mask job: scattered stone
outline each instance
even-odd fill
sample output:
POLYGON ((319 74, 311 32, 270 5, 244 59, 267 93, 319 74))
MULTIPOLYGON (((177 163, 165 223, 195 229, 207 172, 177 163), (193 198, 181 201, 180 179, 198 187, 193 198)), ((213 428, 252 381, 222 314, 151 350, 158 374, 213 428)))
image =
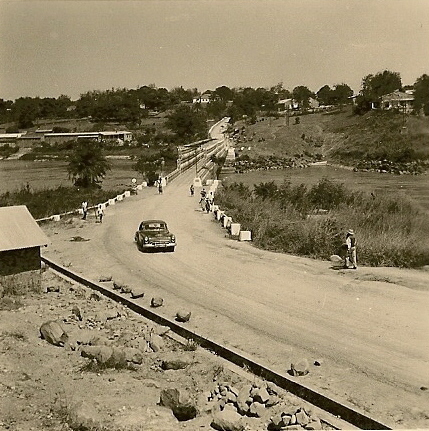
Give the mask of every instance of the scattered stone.
POLYGON ((168 388, 161 391, 159 404, 162 406, 167 407, 171 409, 175 417, 180 421, 187 421, 195 418, 198 413, 198 409, 195 402, 192 398, 188 392, 180 390, 176 388, 168 388))
POLYGON ((185 369, 189 364, 188 362, 177 359, 168 360, 167 358, 167 360, 163 360, 161 364, 161 368, 164 370, 174 370, 185 369))
POLYGON ((103 419, 100 414, 90 403, 85 403, 81 403, 71 407, 68 413, 67 423, 70 429, 77 430, 104 429, 103 419))
POLYGON ((131 290, 131 297, 134 299, 140 298, 144 297, 145 293, 143 289, 144 288, 134 287, 131 290))
POLYGON ((161 307, 163 304, 163 298, 159 297, 153 297, 151 300, 151 307, 158 308, 156 307, 161 307))
POLYGON ((249 407, 249 415, 251 416, 258 417, 260 418, 261 416, 262 418, 265 413, 265 405, 261 403, 255 401, 254 403, 253 401, 249 407))
POLYGON ((76 316, 80 322, 81 321, 83 320, 83 314, 81 308, 76 305, 74 305, 72 309, 72 314, 76 316))
POLYGON ((312 418, 311 418, 310 422, 305 426, 305 429, 310 430, 323 430, 322 425, 319 419, 317 417, 316 419, 312 418))
POLYGON ((60 292, 60 287, 58 286, 49 286, 46 288, 46 292, 49 293, 56 292, 60 292))
POLYGON ((99 301, 101 300, 100 294, 99 296, 97 293, 91 293, 91 294, 89 298, 90 300, 99 301))
POLYGON ((122 286, 124 286, 124 283, 123 283, 119 281, 113 281, 113 289, 116 290, 121 290, 122 286))
POLYGON ((161 336, 166 334, 170 331, 170 327, 166 326, 163 326, 159 325, 154 328, 154 330, 156 334, 161 336))
POLYGON ((293 362, 291 365, 290 373, 294 376, 303 376, 308 374, 309 372, 309 365, 308 360, 304 358, 298 362, 294 364, 293 362))
POLYGON ((143 361, 143 357, 142 352, 138 349, 130 347, 126 347, 124 350, 125 355, 125 359, 129 362, 140 365, 143 361))
POLYGON ((241 416, 237 413, 229 409, 225 409, 222 411, 218 412, 214 415, 211 423, 211 427, 219 431, 245 431, 245 425, 241 416))
POLYGON ((125 284, 123 284, 120 289, 120 292, 126 294, 130 294, 132 292, 132 288, 129 286, 125 284))
POLYGON ((179 310, 176 314, 176 320, 180 322, 188 322, 191 316, 191 312, 189 311, 179 310))
POLYGON ((323 360, 322 359, 318 359, 314 361, 314 365, 317 366, 321 366, 323 364, 323 360))
POLYGON ((150 336, 149 345, 150 347, 155 353, 163 349, 165 342, 164 344, 164 340, 158 335, 153 333, 150 336))
POLYGON ((300 408, 295 414, 296 420, 298 424, 302 426, 306 426, 309 422, 309 418, 304 409, 300 408))
POLYGON ((257 389, 253 395, 253 400, 256 402, 264 404, 269 400, 270 396, 265 388, 257 388, 257 389))
POLYGON ((100 275, 99 282, 108 282, 112 281, 112 276, 106 276, 102 275, 101 277, 100 275))
POLYGON ((40 330, 41 338, 56 346, 63 347, 68 340, 68 336, 62 327, 58 322, 54 321, 49 321, 42 324, 40 330))

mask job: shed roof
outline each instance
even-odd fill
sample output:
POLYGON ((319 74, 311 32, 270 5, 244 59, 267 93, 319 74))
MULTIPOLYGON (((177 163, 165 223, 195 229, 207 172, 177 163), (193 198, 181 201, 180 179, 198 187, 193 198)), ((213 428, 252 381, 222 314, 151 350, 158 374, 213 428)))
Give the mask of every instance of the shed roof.
POLYGON ((0 251, 4 251, 49 245, 50 241, 30 213, 25 205, 21 205, 19 206, 12 206, 0 207, 0 251))

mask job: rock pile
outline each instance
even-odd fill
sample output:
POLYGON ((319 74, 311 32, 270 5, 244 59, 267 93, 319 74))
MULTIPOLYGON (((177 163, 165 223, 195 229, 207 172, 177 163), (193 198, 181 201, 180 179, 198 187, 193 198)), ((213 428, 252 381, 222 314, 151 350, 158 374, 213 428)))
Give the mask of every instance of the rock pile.
POLYGON ((242 430, 243 423, 242 418, 258 418, 266 420, 268 430, 292 430, 297 429, 319 430, 323 428, 320 419, 312 413, 311 409, 296 405, 284 399, 279 388, 275 385, 268 382, 248 384, 239 389, 225 382, 223 383, 218 383, 214 389, 207 395, 207 401, 206 410, 214 412, 214 419, 211 427, 220 430, 242 430), (227 411, 226 415, 218 414, 227 411))

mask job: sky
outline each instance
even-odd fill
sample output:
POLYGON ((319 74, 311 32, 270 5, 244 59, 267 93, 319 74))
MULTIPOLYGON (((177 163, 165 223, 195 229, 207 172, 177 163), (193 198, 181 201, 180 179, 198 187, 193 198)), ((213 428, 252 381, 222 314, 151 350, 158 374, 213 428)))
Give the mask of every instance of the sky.
POLYGON ((347 84, 357 93, 365 76, 387 70, 400 73, 403 85, 411 85, 423 74, 429 74, 429 0, 202 0, 78 1, 0 0, 0 99, 14 100, 20 97, 55 97, 66 95, 75 100, 88 91, 123 88, 132 89, 151 84, 171 90, 175 87, 196 88, 201 92, 224 85, 233 88, 243 87, 268 88, 280 83, 289 91, 301 84, 316 92, 325 85, 347 84))

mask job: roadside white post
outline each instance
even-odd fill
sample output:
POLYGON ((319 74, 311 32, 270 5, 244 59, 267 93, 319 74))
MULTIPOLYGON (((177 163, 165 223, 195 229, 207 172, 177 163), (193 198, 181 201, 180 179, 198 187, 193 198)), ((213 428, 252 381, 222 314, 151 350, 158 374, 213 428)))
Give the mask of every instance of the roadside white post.
POLYGON ((60 221, 60 215, 53 215, 52 218, 53 221, 60 221))
POLYGON ((251 241, 251 231, 240 231, 239 236, 239 241, 251 241))
POLYGON ((116 203, 115 199, 109 199, 108 202, 109 206, 114 205, 115 205, 115 201, 116 203))
POLYGON ((131 192, 128 190, 124 192, 124 197, 130 197, 131 196, 131 192))
POLYGON ((118 201, 122 201, 123 199, 123 195, 121 194, 122 195, 117 195, 116 200, 118 201))
POLYGON ((240 234, 240 230, 241 226, 239 223, 231 223, 231 235, 234 236, 238 236, 240 234))

